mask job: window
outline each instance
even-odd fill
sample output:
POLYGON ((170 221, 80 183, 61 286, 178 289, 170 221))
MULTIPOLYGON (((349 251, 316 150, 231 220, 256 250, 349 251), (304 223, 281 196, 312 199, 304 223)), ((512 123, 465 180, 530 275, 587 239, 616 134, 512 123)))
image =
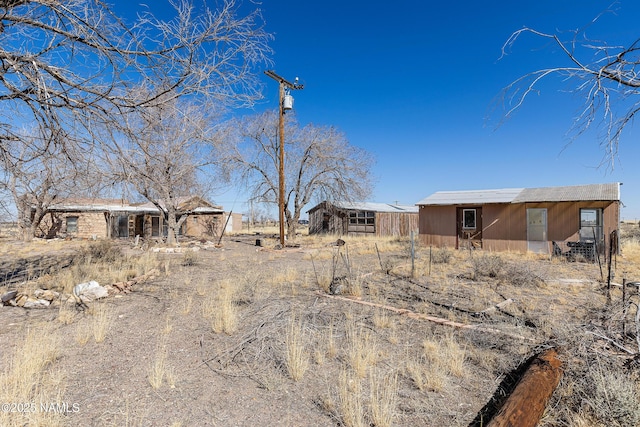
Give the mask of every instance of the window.
POLYGON ((602 209, 590 208, 580 208, 580 230, 579 232, 581 240, 601 240, 603 236, 603 230, 602 209))
POLYGON ((476 227, 476 209, 463 209, 463 229, 475 229, 476 227))
POLYGON ((374 225, 375 217, 374 212, 364 211, 356 211, 354 212, 350 212, 349 217, 349 224, 352 225, 358 224, 359 225, 374 225))
POLYGON ((78 217, 76 216, 68 216, 70 217, 66 217, 66 232, 69 233, 77 233, 78 231, 78 217))
POLYGON ((349 215, 348 232, 358 232, 375 233, 375 213, 371 211, 350 211, 349 215))

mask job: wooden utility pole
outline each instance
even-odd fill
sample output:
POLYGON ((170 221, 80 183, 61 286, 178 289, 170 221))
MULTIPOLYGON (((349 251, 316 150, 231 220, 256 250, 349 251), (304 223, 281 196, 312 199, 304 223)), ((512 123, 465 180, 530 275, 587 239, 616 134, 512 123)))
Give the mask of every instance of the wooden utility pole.
MULTIPOLYGON (((285 88, 291 90, 296 90, 303 89, 303 85, 298 84, 296 79, 296 83, 292 83, 281 77, 271 70, 267 70, 264 74, 279 82, 279 204, 279 220, 280 244, 284 249, 285 243, 285 235, 284 231, 285 213, 284 215, 285 205, 284 201, 285 189, 284 162, 284 128, 285 100, 285 88)), ((290 109, 292 106, 285 109, 290 109)))
POLYGON ((487 427, 534 427, 539 423, 547 404, 560 381, 562 374, 562 364, 555 349, 548 349, 534 359, 518 383, 514 390, 494 417, 487 423, 487 427))

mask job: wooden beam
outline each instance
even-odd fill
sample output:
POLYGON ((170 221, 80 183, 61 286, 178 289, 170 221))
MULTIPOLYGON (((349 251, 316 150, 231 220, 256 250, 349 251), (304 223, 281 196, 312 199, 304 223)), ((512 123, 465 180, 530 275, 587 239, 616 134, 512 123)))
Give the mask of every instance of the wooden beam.
POLYGON ((487 427, 535 427, 541 419, 547 404, 562 377, 562 364, 555 349, 548 349, 535 358, 527 369, 514 390, 500 409, 487 425, 487 427))
POLYGON ((409 310, 362 300, 335 295, 331 295, 320 291, 316 291, 316 294, 329 298, 360 304, 387 310, 418 320, 424 320, 461 329, 469 329, 496 334, 498 334, 522 340, 533 341, 532 339, 529 339, 519 335, 515 335, 496 329, 474 324, 466 324, 432 316, 427 315, 409 310))

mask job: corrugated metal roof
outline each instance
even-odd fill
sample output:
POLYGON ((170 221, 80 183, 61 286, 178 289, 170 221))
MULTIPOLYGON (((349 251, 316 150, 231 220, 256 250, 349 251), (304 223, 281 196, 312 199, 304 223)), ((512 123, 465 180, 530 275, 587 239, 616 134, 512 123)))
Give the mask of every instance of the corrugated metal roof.
POLYGON ((390 213, 396 212, 399 213, 418 213, 418 207, 411 205, 400 205, 383 203, 367 202, 336 202, 332 205, 345 210, 351 210, 368 211, 390 213))
POLYGON ((608 183, 606 184, 595 184, 574 186, 531 188, 514 188, 487 190, 461 191, 447 191, 437 192, 418 202, 417 205, 442 205, 465 204, 512 203, 541 202, 584 201, 620 201, 619 183, 608 183))
POLYGON ((477 204, 500 203, 509 203, 519 194, 523 191, 523 188, 509 188, 505 189, 480 190, 466 191, 443 191, 437 192, 426 198, 418 202, 417 205, 441 205, 464 204, 477 204))
POLYGON ((619 183, 609 183, 607 184, 597 184, 573 186, 556 187, 534 188, 524 189, 513 201, 513 203, 536 202, 542 202, 547 201, 551 202, 572 201, 616 201, 620 200, 620 196, 619 183))
MULTIPOLYGON (((148 213, 160 213, 159 209, 151 202, 137 203, 130 204, 126 201, 118 199, 67 199, 54 204, 49 207, 49 210, 56 211, 83 212, 94 212, 98 211, 117 212, 148 213)), ((209 205, 208 202, 202 202, 207 204, 207 206, 198 206, 192 212, 201 214, 208 213, 222 213, 223 209, 219 206, 209 205)))

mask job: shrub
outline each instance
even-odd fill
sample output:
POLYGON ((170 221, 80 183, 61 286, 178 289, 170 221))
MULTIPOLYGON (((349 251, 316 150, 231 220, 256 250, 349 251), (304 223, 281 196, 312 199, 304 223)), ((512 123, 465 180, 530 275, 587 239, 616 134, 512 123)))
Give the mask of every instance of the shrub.
POLYGON ((481 254, 473 257, 471 261, 473 269, 473 278, 476 279, 483 277, 497 278, 501 275, 505 268, 505 261, 500 256, 493 254, 481 254))
POLYGON ((119 259, 123 257, 121 250, 108 239, 102 239, 90 244, 82 251, 80 259, 100 260, 108 263, 119 259))
POLYGON ((543 281, 537 274, 535 274, 527 263, 508 263, 502 271, 502 276, 500 277, 503 282, 510 284, 514 286, 532 287, 540 285, 543 281))
POLYGON ((192 266, 196 265, 198 258, 198 253, 195 251, 189 249, 185 251, 182 258, 182 263, 181 261, 182 266, 192 266))
POLYGON ((431 261, 435 264, 447 264, 451 262, 453 255, 452 251, 446 247, 441 247, 432 252, 431 257, 431 261))
POLYGON ((585 387, 584 392, 590 391, 591 396, 585 396, 585 400, 595 415, 597 419, 604 421, 606 425, 615 426, 635 426, 640 425, 640 407, 636 387, 633 380, 627 375, 621 372, 611 371, 603 367, 589 372, 587 376, 587 382, 592 383, 592 387, 585 387))

